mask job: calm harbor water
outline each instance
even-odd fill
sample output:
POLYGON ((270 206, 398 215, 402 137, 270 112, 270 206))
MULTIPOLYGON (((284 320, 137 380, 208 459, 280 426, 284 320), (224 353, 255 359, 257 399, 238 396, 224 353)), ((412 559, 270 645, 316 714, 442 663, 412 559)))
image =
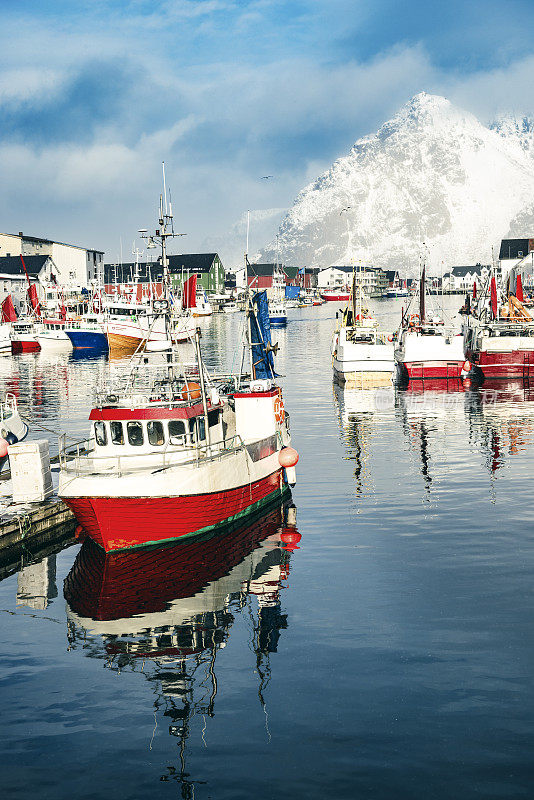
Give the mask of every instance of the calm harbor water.
MULTIPOLYGON (((332 386, 330 342, 336 308, 291 310, 288 328, 274 333, 281 346, 277 362, 300 462, 293 498, 301 541, 296 550, 280 541, 281 533, 293 531, 294 519, 276 510, 219 538, 185 547, 105 560, 95 547, 77 544, 32 564, 0 581, 1 797, 12 798, 256 798, 501 798, 532 797, 534 729, 534 507, 533 503, 534 391, 516 382, 471 389, 454 384, 418 390, 341 390, 332 386)), ((117 367, 104 360, 40 354, 0 361, 0 390, 16 392, 31 422, 78 437, 86 433, 93 386, 117 367)), ((201 323, 207 363, 231 367, 242 315, 218 315, 201 323)), ((372 307, 387 329, 398 323, 401 301, 381 301, 372 307)))

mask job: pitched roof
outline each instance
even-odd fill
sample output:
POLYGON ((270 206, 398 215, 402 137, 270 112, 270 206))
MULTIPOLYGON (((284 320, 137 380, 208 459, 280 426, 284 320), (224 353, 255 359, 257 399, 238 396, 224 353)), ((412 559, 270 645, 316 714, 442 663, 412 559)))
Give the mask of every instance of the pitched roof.
MULTIPOLYGON (((20 256, 0 256, 0 273, 14 275, 24 274, 24 270, 20 256)), ((38 276, 50 256, 46 255, 23 255, 24 262, 29 275, 34 277, 38 276)))
POLYGON ((170 273, 181 273, 182 269, 186 272, 201 273, 210 271, 216 258, 218 258, 218 253, 207 253, 203 254, 189 254, 171 255, 167 257, 169 269, 170 273))
POLYGON ((515 259, 527 256, 530 251, 534 249, 534 239, 525 238, 525 239, 502 239, 499 254, 499 260, 511 259, 515 259))
POLYGON ((483 269, 489 270, 491 266, 487 265, 476 264, 472 266, 459 266, 451 268, 451 274, 455 277, 465 277, 468 273, 480 275, 483 269))
POLYGON ((380 267, 365 266, 363 265, 361 266, 333 265, 324 269, 332 269, 341 271, 345 273, 352 273, 353 271, 357 272, 361 270, 363 272, 370 272, 381 271, 380 267))

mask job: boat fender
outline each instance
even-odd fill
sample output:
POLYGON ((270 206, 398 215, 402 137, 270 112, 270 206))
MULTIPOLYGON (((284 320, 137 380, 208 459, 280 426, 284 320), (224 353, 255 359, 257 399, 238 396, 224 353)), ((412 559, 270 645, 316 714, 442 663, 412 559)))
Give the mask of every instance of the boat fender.
POLYGON ((278 458, 279 462, 282 467, 286 469, 291 467, 295 467, 299 459, 299 455, 295 448, 289 447, 284 447, 279 453, 278 458))
POLYGON ((4 438, 0 439, 0 458, 4 458, 7 456, 8 452, 9 443, 4 438))
POLYGON ((298 545, 301 540, 302 536, 299 532, 292 528, 286 528, 281 531, 280 538, 284 545, 284 549, 290 551, 297 549, 299 549, 298 545))
POLYGON ((19 440, 18 438, 13 432, 9 431, 4 437, 4 438, 7 442, 9 445, 16 444, 19 440))
POLYGON ((463 362, 462 370, 463 372, 468 373, 471 371, 472 367, 471 362, 467 360, 463 362))
POLYGON ((394 335, 390 335, 387 337, 387 341, 389 342, 393 342, 394 337, 392 336, 394 335))

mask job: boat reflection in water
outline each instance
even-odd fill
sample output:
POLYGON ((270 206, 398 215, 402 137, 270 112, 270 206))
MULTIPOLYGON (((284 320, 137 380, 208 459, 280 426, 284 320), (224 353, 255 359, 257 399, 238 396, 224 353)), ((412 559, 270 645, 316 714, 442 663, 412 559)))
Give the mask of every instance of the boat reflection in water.
POLYGON ((390 377, 388 381, 379 380, 372 386, 367 384, 365 388, 349 388, 333 384, 333 396, 339 419, 341 432, 347 453, 347 459, 354 462, 355 491, 357 495, 366 495, 373 492, 371 471, 368 465, 372 439, 380 435, 380 424, 395 407, 395 391, 390 377))
POLYGON ((125 670, 140 671, 156 690, 155 711, 168 718, 170 734, 179 738, 180 767, 171 771, 172 777, 182 783, 182 797, 193 797, 194 786, 186 771, 185 748, 195 715, 213 716, 217 691, 216 662, 217 651, 224 648, 236 615, 245 609, 253 621, 250 645, 255 654, 253 667, 259 678, 258 697, 265 711, 264 690, 270 678, 270 654, 277 651, 281 631, 287 627, 287 616, 282 612, 280 593, 282 582, 288 578, 291 552, 298 548, 300 536, 296 529, 296 508, 291 505, 277 508, 254 522, 202 540, 185 541, 171 547, 107 554, 90 539, 86 539, 64 584, 64 593, 67 604, 68 636, 71 648, 84 648, 89 656, 104 659, 106 668, 120 673, 125 670), (253 609, 252 596, 257 597, 257 610, 253 609))
POLYGON ((471 441, 476 442, 486 454, 486 464, 493 477, 504 466, 507 456, 518 455, 534 444, 534 379, 502 379, 484 380, 483 384, 469 393, 469 433, 471 441))

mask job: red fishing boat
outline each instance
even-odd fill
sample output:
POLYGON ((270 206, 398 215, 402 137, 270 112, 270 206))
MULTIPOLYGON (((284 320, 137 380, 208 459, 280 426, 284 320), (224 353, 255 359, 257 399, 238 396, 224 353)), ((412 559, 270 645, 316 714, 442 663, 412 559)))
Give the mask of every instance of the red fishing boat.
POLYGON ((449 325, 445 325, 444 319, 440 314, 428 312, 426 300, 425 275, 425 268, 423 268, 420 280, 418 293, 414 298, 414 308, 409 304, 407 310, 403 313, 395 351, 397 370, 396 378, 400 383, 413 380, 456 379, 461 376, 465 360, 462 334, 449 325))
MULTIPOLYGON (((248 353, 249 372, 231 376, 209 376, 200 353, 200 328, 194 335, 196 362, 187 366, 173 349, 162 361, 150 366, 145 351, 140 350, 127 379, 100 392, 90 414, 91 430, 89 441, 74 449, 62 449, 59 493, 87 534, 108 552, 205 534, 223 523, 232 522, 283 496, 295 479, 296 452, 290 446, 289 418, 284 409, 281 388, 277 385, 270 334, 266 293, 262 292, 249 302, 248 323, 242 363, 248 353)), ((162 216, 159 227, 164 275, 167 271, 165 240, 170 219, 162 216)), ((169 330, 170 316, 162 299, 157 308, 169 330)))
POLYGON ((485 378, 527 378, 534 375, 534 320, 522 303, 523 294, 520 276, 518 275, 514 293, 498 287, 495 276, 491 277, 489 284, 485 291, 479 293, 479 298, 476 305, 467 316, 464 328, 466 362, 466 373, 485 378))

